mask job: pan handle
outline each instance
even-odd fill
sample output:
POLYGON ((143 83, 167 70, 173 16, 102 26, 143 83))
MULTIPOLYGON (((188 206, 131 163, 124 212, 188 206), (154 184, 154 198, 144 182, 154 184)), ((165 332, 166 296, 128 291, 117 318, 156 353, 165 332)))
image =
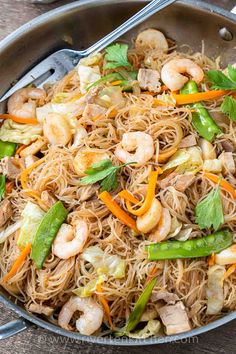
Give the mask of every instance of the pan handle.
POLYGON ((21 332, 24 330, 28 329, 31 324, 29 322, 22 318, 19 318, 19 319, 12 321, 0 326, 0 340, 2 340, 12 336, 21 332))

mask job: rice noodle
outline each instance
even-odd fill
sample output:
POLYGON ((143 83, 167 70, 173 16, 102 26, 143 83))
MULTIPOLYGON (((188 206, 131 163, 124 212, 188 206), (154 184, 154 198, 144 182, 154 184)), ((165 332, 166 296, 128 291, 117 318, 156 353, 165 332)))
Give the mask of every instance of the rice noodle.
MULTIPOLYGON (((154 293, 161 289, 176 293, 186 306, 191 323, 193 327, 203 326, 216 318, 205 314, 206 305, 207 259, 200 259, 148 262, 145 256, 144 247, 147 243, 144 236, 134 237, 133 232, 114 217, 97 197, 98 185, 81 186, 73 165, 73 159, 81 147, 74 148, 70 145, 66 147, 51 146, 42 152, 46 157, 45 161, 30 173, 29 188, 41 194, 45 190, 52 193, 56 198, 62 201, 70 213, 68 223, 81 217, 89 224, 89 238, 85 246, 98 245, 107 255, 114 254, 119 256, 126 262, 126 276, 120 280, 110 277, 103 285, 103 293, 110 305, 112 319, 115 327, 122 327, 132 309, 135 302, 142 292, 148 275, 154 264, 157 269, 157 284, 154 293)), ((195 132, 191 124, 191 111, 185 107, 155 107, 153 95, 125 93, 125 106, 119 109, 115 118, 103 117, 95 121, 85 117, 80 117, 80 123, 89 126, 85 147, 105 149, 113 160, 115 147, 125 132, 143 131, 151 135, 154 141, 159 140, 159 153, 178 147, 183 137, 195 132)), ((97 276, 95 269, 78 255, 67 260, 61 260, 51 253, 41 270, 37 270, 33 263, 28 259, 5 286, 6 290, 29 308, 32 303, 53 307, 57 312, 71 295, 73 289, 86 284, 97 276)), ((208 194, 214 184, 198 174, 193 184, 184 194, 170 187, 158 191, 158 197, 165 208, 180 221, 193 229, 191 237, 203 235, 194 221, 194 209, 199 200, 208 194)), ((173 50, 166 54, 150 51, 146 53, 132 49, 129 53, 129 58, 136 69, 144 62, 148 62, 150 68, 160 70, 164 63, 175 58, 190 58, 205 70, 219 68, 219 63, 210 59, 203 53, 192 53, 188 47, 184 54, 173 50)), ((145 188, 153 164, 157 164, 158 156, 153 156, 153 160, 141 167, 137 168, 130 166, 125 167, 120 178, 120 188, 134 192, 145 188)), ((48 102, 59 93, 65 93, 65 102, 79 94, 79 79, 75 69, 58 83, 48 89, 48 102)), ((5 240, 0 249, 0 264, 1 278, 6 275, 19 253, 16 243, 16 233, 5 240)), ((236 236, 236 203, 226 191, 221 191, 226 225, 236 236)), ((33 199, 18 186, 8 195, 13 205, 13 220, 17 221, 27 201, 33 199)), ((224 304, 224 312, 236 309, 236 272, 225 281, 224 288, 225 297, 224 304)), ((218 152, 222 151, 221 141, 234 142, 236 138, 235 124, 227 119, 217 121, 225 134, 215 140, 215 147, 218 152)), ((207 102, 206 106, 212 114, 219 114, 219 109, 222 99, 207 102)), ((151 299, 148 306, 155 306, 151 299)), ((123 208, 126 208, 125 203, 121 201, 123 208)), ((203 87, 208 83, 202 82, 203 87)))

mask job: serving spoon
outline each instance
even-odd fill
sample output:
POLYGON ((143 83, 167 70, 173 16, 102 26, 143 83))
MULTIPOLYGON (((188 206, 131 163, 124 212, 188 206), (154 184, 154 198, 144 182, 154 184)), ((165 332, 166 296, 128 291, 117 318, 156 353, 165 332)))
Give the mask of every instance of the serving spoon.
POLYGON ((52 54, 38 64, 24 76, 0 98, 0 102, 2 102, 8 98, 18 90, 31 84, 35 85, 37 87, 42 87, 47 83, 52 83, 58 81, 62 78, 77 65, 80 59, 86 57, 91 54, 102 50, 110 44, 128 31, 144 21, 152 15, 157 12, 176 1, 177 0, 153 0, 142 9, 121 25, 87 49, 80 51, 65 49, 60 50, 52 54))

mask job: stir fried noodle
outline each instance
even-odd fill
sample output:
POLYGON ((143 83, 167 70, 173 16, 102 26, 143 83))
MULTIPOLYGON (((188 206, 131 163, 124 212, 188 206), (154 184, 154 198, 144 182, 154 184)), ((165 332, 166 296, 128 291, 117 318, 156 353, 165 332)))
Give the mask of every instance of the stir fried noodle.
MULTIPOLYGON (((216 98, 177 104, 179 99, 188 96, 183 87, 191 81, 198 84, 198 93, 213 92, 212 82, 206 73, 213 70, 223 72, 219 60, 212 60, 203 53, 194 53, 187 47, 176 48, 169 40, 166 48, 144 33, 141 39, 139 35, 133 48, 129 49, 125 64, 126 45, 113 45, 117 59, 122 50, 123 64, 115 61, 111 46, 102 54, 97 54, 81 60, 77 68, 56 84, 46 88, 44 101, 23 91, 16 94, 0 129, 0 140, 18 144, 17 151, 10 157, 6 154, 0 162, 0 172, 5 178, 5 188, 0 206, 4 221, 0 221, 0 266, 1 284, 12 297, 23 303, 28 311, 40 314, 65 328, 87 334, 103 335, 124 328, 137 301, 152 279, 157 279, 144 311, 135 326, 124 334, 142 336, 147 324, 158 322, 167 335, 205 325, 226 313, 236 309, 236 274, 231 267, 236 261, 236 254, 232 244, 236 241, 236 207, 234 190, 236 186, 235 169, 235 123, 222 109, 222 102, 231 94, 229 90, 216 98), (190 240, 199 240, 226 229, 232 236, 231 242, 220 249, 185 257, 181 253, 175 257, 151 258, 148 245, 176 242, 179 248, 190 240), (60 200, 67 212, 54 234, 51 222, 47 219, 51 242, 42 264, 37 258, 44 253, 47 229, 40 241, 38 236, 46 214, 60 200), (214 137, 207 138, 196 123, 197 104, 203 105, 218 130, 214 137), (104 199, 109 193, 120 209, 137 225, 133 228, 113 212, 104 199), (145 212, 135 213, 145 204, 154 170, 158 174, 151 202, 145 212), (113 166, 113 175, 103 183, 102 178, 89 182, 89 178, 113 166), (32 249, 8 278, 9 273, 29 241, 32 249), (138 202, 127 202, 120 191, 128 191, 138 202), (25 118, 38 119, 32 125, 15 120, 25 114, 25 118), (200 220, 205 198, 209 198, 204 221, 200 220), (38 220, 30 211, 23 212, 33 205, 38 207, 38 220), (86 320, 94 312, 94 328, 86 320), (2 204, 10 203, 10 216, 3 216, 9 207, 2 204), (22 223, 10 233, 8 228, 20 222, 22 223), (166 311, 172 311, 173 318, 168 318, 166 311), (219 224, 211 218, 214 211, 219 224), (232 252, 230 260, 223 253, 232 252), (171 89, 169 82, 180 87, 171 89), (10 168, 10 164, 14 165, 14 175, 10 168), (33 117, 26 114, 33 111, 33 117), (186 81, 181 83, 184 74, 186 81), (85 309, 88 303, 91 310, 85 309)), ((157 335, 160 330, 152 331, 147 335, 157 335)))

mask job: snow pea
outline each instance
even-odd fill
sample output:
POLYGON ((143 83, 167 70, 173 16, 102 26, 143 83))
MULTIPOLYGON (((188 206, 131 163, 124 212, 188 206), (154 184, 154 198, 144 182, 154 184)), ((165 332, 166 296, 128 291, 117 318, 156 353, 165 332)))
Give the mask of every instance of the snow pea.
POLYGON ((6 178, 4 175, 0 174, 0 202, 2 198, 3 197, 5 192, 6 178))
POLYGON ((5 141, 0 140, 0 159, 5 157, 6 156, 13 156, 15 152, 16 146, 16 144, 11 142, 5 141))
MULTIPOLYGON (((192 113, 192 123, 194 127, 199 134, 199 135, 205 139, 210 142, 214 139, 216 135, 220 134, 222 132, 218 125, 215 122, 201 102, 197 102, 190 105, 189 105, 196 111, 192 113)), ((195 81, 190 80, 180 91, 181 94, 191 94, 198 93, 198 87, 195 81)))
POLYGON ((61 201, 59 201, 53 205, 44 216, 40 223, 34 238, 32 245, 31 260, 32 258, 37 268, 40 269, 43 267, 43 264, 50 251, 53 242, 62 224, 66 218, 68 214, 67 210, 66 210, 61 201))
POLYGON ((183 258, 194 258, 208 256, 213 253, 217 253, 223 250, 232 245, 233 241, 233 237, 229 230, 225 229, 204 237, 198 238, 193 239, 185 241, 178 241, 176 240, 172 241, 168 241, 157 243, 151 244, 145 247, 148 253, 148 259, 153 261, 154 260, 178 259, 183 258))

